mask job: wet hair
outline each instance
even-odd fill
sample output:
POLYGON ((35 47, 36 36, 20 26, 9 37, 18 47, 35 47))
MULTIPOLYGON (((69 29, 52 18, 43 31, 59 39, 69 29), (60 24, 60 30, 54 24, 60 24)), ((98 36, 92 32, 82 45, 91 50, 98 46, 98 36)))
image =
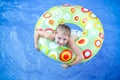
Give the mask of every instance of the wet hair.
POLYGON ((59 29, 63 31, 66 36, 67 34, 70 38, 71 32, 71 31, 70 27, 64 24, 59 24, 55 31, 56 35, 58 33, 57 30, 59 29))

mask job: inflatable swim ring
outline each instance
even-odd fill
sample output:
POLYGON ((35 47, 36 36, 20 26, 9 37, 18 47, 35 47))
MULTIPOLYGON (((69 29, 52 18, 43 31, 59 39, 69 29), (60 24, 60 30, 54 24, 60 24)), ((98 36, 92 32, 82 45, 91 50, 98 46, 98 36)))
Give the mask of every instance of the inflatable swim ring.
MULTIPOLYGON (((65 4, 61 6, 56 6, 50 9, 43 14, 39 19, 36 25, 35 30, 44 30, 50 33, 55 30, 58 25, 64 23, 69 23, 74 24, 78 26, 82 29, 82 34, 80 38, 75 42, 78 47, 79 47, 82 52, 83 55, 85 59, 81 62, 85 62, 87 61, 97 54, 101 47, 103 42, 104 37, 104 33, 101 22, 100 21, 96 15, 91 12, 91 11, 83 7, 76 5, 77 6, 72 6, 68 4, 65 4)), ((76 55, 72 52, 70 48, 64 46, 62 47, 56 46, 58 45, 53 42, 44 38, 39 38, 39 42, 38 44, 40 51, 50 58, 51 58, 58 61, 65 63, 69 63, 74 61, 76 57, 76 55)))

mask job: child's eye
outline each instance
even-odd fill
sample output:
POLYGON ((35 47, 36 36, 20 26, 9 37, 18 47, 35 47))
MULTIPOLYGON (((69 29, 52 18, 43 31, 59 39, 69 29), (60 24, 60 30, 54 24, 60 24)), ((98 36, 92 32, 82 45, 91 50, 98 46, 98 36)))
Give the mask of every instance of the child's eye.
POLYGON ((62 39, 65 41, 66 41, 66 39, 62 39))
POLYGON ((61 39, 59 36, 58 39, 61 39))

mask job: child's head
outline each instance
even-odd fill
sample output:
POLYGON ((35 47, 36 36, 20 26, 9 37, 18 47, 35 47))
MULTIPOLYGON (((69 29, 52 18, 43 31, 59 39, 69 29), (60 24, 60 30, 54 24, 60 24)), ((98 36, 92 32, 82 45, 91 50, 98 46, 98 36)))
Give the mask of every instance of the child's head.
POLYGON ((59 43, 59 46, 63 46, 63 45, 67 44, 68 39, 69 40, 71 33, 71 29, 69 28, 70 27, 64 24, 59 24, 61 25, 58 25, 57 29, 55 31, 55 41, 58 45, 59 43))

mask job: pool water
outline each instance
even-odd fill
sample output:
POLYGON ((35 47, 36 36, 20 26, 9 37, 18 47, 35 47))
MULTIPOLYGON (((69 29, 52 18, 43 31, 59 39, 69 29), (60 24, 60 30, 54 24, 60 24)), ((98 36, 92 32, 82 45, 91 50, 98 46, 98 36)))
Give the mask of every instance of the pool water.
POLYGON ((62 0, 33 0, 0 0, 0 80, 120 80, 120 41, 120 36, 119 38, 120 32, 120 18, 119 20, 120 14, 120 1, 118 0, 98 0, 100 1, 94 0, 62 0), (67 69, 63 69, 60 65, 61 65, 61 63, 50 59, 34 48, 34 37, 33 37, 35 25, 39 17, 46 11, 52 7, 63 4, 67 3, 74 5, 79 5, 84 7, 90 10, 99 17, 103 25, 105 37, 104 40, 102 47, 95 57, 88 61, 82 64, 78 64, 67 69))

